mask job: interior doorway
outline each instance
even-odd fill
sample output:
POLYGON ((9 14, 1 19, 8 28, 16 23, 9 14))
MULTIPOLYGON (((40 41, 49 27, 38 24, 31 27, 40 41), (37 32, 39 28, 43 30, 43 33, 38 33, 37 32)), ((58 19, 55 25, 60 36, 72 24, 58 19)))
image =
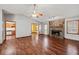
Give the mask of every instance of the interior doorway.
POLYGON ((15 39, 16 37, 16 22, 14 21, 6 21, 5 24, 6 24, 5 28, 6 26, 5 30, 6 28, 6 34, 5 32, 6 36, 6 40, 15 39))
POLYGON ((39 27, 37 23, 32 23, 32 35, 33 33, 38 34, 39 32, 39 27))

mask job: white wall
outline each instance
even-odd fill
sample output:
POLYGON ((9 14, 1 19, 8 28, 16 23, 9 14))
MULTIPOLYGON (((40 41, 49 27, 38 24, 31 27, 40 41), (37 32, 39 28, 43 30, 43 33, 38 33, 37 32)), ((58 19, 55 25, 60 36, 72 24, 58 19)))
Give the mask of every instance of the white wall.
POLYGON ((2 42, 2 10, 0 10, 0 45, 2 42))
POLYGON ((29 18, 28 20, 25 16, 19 15, 15 16, 16 18, 16 37, 22 37, 31 35, 31 24, 29 20, 28 22, 29 18))
POLYGON ((70 20, 79 20, 79 18, 68 18, 70 19, 65 19, 65 38, 71 39, 74 40, 78 40, 79 42, 79 35, 71 34, 67 34, 67 30, 66 26, 67 28, 66 24, 67 26, 67 21, 70 20))
POLYGON ((31 19, 30 19, 23 15, 15 15, 16 25, 16 38, 21 37, 30 36, 31 34, 31 27, 32 23, 38 23, 36 22, 31 19))
POLYGON ((2 44, 5 39, 5 21, 3 17, 4 16, 3 13, 2 9, 0 9, 0 44, 2 44), (3 25, 4 25, 4 26, 3 27, 3 25))
POLYGON ((3 23, 2 30, 2 40, 4 41, 6 39, 5 36, 6 35, 5 32, 6 32, 5 29, 5 17, 4 19, 5 15, 4 17, 4 11, 2 9, 2 19, 3 23))

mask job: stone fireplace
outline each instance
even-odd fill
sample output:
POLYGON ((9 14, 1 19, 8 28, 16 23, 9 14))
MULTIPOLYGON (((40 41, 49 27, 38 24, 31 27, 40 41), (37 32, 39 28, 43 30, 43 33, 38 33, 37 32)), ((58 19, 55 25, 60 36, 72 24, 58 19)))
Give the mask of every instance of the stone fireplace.
POLYGON ((64 19, 59 19, 57 20, 49 21, 49 32, 50 36, 59 37, 60 38, 64 38, 64 19))
POLYGON ((64 37, 64 33, 63 29, 59 28, 50 28, 49 32, 50 30, 50 36, 59 37, 63 38, 64 37))

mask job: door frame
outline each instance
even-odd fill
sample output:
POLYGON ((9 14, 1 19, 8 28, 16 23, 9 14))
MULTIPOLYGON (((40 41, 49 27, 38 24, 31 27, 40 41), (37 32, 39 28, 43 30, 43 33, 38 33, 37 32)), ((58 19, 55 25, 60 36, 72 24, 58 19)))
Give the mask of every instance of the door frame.
POLYGON ((6 22, 14 22, 15 24, 15 39, 16 37, 16 21, 7 21, 9 20, 5 21, 5 40, 6 38, 6 22))

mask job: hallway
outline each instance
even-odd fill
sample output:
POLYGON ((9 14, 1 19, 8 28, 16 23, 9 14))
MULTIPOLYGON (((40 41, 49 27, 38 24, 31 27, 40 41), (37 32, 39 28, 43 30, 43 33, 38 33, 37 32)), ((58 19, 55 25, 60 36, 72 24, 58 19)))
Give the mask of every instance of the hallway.
POLYGON ((79 54, 79 42, 78 41, 74 41, 65 39, 61 39, 53 37, 51 37, 43 35, 39 35, 39 36, 35 34, 32 34, 32 37, 27 37, 14 39, 8 40, 5 41, 1 47, 0 45, 0 54, 3 55, 64 55, 62 54, 66 55, 64 54, 70 54, 70 55, 74 54, 76 54, 74 55, 79 54))

